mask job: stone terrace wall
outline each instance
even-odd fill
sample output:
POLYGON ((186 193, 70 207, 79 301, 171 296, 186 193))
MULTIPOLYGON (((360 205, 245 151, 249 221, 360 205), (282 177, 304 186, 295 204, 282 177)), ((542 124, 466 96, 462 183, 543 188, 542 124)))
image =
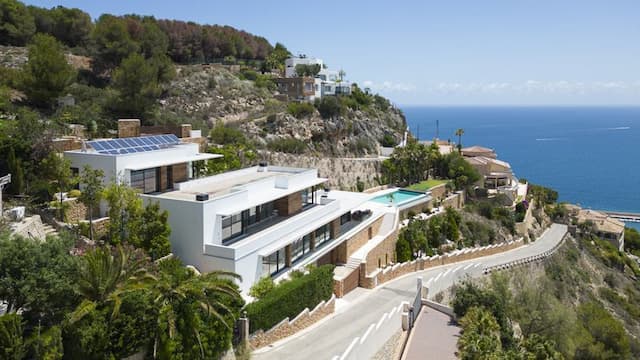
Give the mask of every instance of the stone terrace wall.
POLYGON ((287 317, 272 328, 265 332, 259 330, 250 337, 249 342, 253 349, 260 348, 271 344, 277 341, 292 335, 303 329, 308 327, 335 311, 335 294, 328 301, 319 303, 311 312, 308 308, 304 310, 291 321, 287 317))
POLYGON ((524 243, 522 238, 515 241, 468 249, 458 250, 447 254, 428 257, 423 257, 409 262, 401 263, 382 269, 378 269, 370 274, 362 276, 360 286, 366 288, 371 289, 381 284, 406 274, 431 268, 437 266, 449 264, 504 252, 519 247, 524 243))

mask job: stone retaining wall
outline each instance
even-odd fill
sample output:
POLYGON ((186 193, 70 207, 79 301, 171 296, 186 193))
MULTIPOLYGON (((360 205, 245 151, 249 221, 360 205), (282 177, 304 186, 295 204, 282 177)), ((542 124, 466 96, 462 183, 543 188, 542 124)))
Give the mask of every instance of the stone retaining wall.
POLYGON ((318 169, 318 175, 329 179, 327 184, 332 188, 336 189, 356 191, 356 185, 358 177, 363 182, 366 188, 379 185, 376 179, 381 176, 381 160, 377 158, 366 159, 338 158, 303 156, 290 154, 266 152, 261 154, 269 164, 278 165, 318 169))
POLYGON ((371 289, 381 284, 407 274, 431 268, 436 266, 445 265, 458 262, 491 255, 507 251, 519 247, 524 244, 523 239, 521 238, 517 240, 505 243, 497 244, 481 247, 459 250, 442 255, 438 255, 430 257, 423 257, 409 262, 401 263, 382 269, 378 269, 370 274, 364 275, 361 274, 361 281, 360 286, 366 288, 371 289))
POLYGON ((271 344, 294 334, 310 326, 325 317, 331 314, 335 311, 335 294, 328 301, 324 301, 320 303, 311 311, 307 308, 290 321, 289 318, 286 318, 272 328, 265 332, 260 330, 250 336, 249 343, 254 350, 271 344))

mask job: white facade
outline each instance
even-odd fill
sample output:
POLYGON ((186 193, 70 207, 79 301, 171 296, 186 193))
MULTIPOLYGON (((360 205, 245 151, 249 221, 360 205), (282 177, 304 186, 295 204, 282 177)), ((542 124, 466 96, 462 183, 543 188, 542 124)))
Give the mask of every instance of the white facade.
MULTIPOLYGON (((85 165, 89 165, 94 169, 98 169, 102 170, 104 174, 103 183, 107 184, 113 180, 119 181, 131 186, 131 173, 135 171, 149 169, 178 164, 187 164, 187 177, 191 178, 191 165, 193 161, 198 161, 222 157, 222 155, 201 153, 199 151, 199 145, 194 143, 183 143, 166 148, 152 151, 113 155, 99 153, 92 149, 65 151, 64 158, 70 160, 72 169, 81 172, 85 165)), ((107 211, 103 203, 101 209, 101 213, 107 211)))
POLYGON ((337 239, 331 239, 275 275, 264 270, 263 260, 329 223, 367 201, 372 196, 358 193, 331 191, 324 197, 325 192, 316 188, 327 180, 317 176, 317 170, 279 167, 270 167, 264 171, 260 166, 240 170, 178 184, 175 191, 156 195, 142 195, 146 202, 159 202, 160 207, 169 211, 169 222, 172 229, 171 240, 173 253, 183 260, 185 264, 193 265, 203 272, 215 270, 233 271, 242 276, 241 289, 246 292, 262 276, 281 276, 291 269, 300 267, 314 261, 340 244, 349 234, 341 234, 337 239), (274 216, 228 242, 223 241, 223 219, 273 201, 316 187, 314 203, 289 216, 274 216), (208 194, 208 200, 196 201, 196 194, 208 194))
POLYGON ((92 150, 84 151, 80 150, 64 151, 64 157, 71 161, 71 167, 81 170, 85 165, 89 165, 94 169, 101 169, 104 173, 103 183, 107 183, 113 179, 124 180, 126 184, 129 184, 130 172, 134 170, 138 170, 184 163, 189 163, 196 161, 219 158, 223 155, 202 153, 199 152, 199 145, 194 143, 184 143, 168 148, 154 151, 115 155, 107 154, 101 154, 92 150))
POLYGON ((291 78, 298 77, 295 69, 296 65, 312 65, 317 64, 321 66, 319 67, 323 70, 324 64, 322 59, 315 58, 309 57, 311 58, 303 57, 305 58, 297 57, 292 57, 285 60, 285 78, 291 78))

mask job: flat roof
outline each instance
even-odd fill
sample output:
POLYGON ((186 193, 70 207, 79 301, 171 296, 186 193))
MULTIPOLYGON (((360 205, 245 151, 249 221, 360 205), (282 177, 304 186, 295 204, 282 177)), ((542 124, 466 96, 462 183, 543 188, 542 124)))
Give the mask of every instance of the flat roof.
POLYGON ((131 170, 139 170, 157 167, 164 166, 179 164, 187 162, 207 160, 212 159, 221 158, 224 156, 219 154, 199 153, 194 154, 181 156, 169 159, 162 159, 155 161, 149 161, 139 164, 126 166, 126 169, 131 170))
MULTIPOLYGON (((259 166, 237 170, 177 184, 179 188, 173 191, 152 195, 161 198, 184 200, 191 200, 195 201, 195 195, 205 193, 210 195, 210 199, 220 197, 246 185, 271 178, 281 177, 290 178, 308 171, 313 171, 313 169, 291 168, 268 166, 265 171, 258 171, 259 166)), ((267 189, 271 195, 278 195, 277 193, 281 192, 285 195, 297 189, 291 188, 278 188, 274 186, 267 189)), ((305 182, 303 188, 320 184, 326 182, 327 179, 315 177, 312 182, 305 182)), ((256 197, 257 202, 262 200, 257 197, 256 197)))

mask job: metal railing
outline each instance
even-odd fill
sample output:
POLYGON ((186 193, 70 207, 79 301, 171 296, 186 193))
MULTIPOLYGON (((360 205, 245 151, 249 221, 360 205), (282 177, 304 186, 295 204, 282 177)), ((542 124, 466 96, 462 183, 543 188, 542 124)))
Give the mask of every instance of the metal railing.
POLYGON ((528 264, 530 263, 542 261, 553 255, 563 244, 568 234, 569 233, 565 233, 561 239, 553 248, 542 253, 537 255, 531 256, 525 258, 512 261, 505 263, 483 268, 483 274, 487 275, 494 271, 505 270, 515 267, 528 264))

